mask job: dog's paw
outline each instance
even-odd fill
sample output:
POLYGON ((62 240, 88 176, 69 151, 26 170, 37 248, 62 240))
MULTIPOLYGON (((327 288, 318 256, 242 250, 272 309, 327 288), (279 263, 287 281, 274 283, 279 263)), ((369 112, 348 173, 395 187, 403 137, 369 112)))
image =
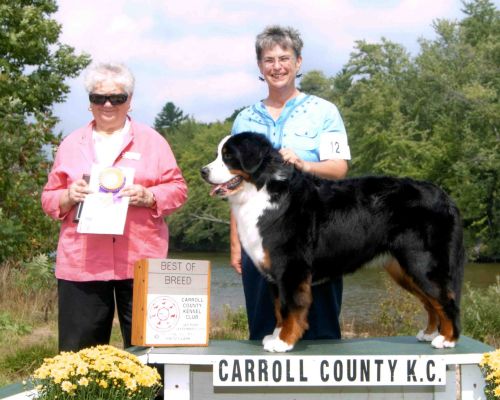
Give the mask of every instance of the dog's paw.
POLYGON ((266 343, 277 338, 279 338, 279 334, 281 330, 281 328, 275 328, 272 334, 271 335, 267 335, 264 337, 262 342, 265 348, 266 343))
POLYGON ((420 330, 416 336, 416 338, 418 341, 425 342, 432 342, 439 334, 439 332, 437 330, 431 333, 425 333, 425 331, 424 330, 420 330))
POLYGON ((278 337, 275 337, 268 340, 264 343, 264 350, 268 351, 269 352, 286 352, 292 350, 294 346, 293 344, 289 344, 285 342, 278 337))
POLYGON ((438 335, 433 339, 431 343, 432 347, 439 349, 446 348, 454 348, 456 343, 453 341, 447 341, 444 336, 440 335, 438 335))

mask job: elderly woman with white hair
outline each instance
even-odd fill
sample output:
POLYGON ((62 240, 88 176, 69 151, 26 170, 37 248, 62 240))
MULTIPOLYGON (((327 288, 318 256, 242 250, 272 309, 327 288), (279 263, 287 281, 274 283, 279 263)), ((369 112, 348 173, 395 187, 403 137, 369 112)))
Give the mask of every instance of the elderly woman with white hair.
POLYGON ((126 65, 115 63, 93 64, 87 71, 85 78, 93 121, 65 137, 58 149, 53 166, 42 194, 42 207, 49 216, 62 222, 57 251, 55 275, 58 281, 59 313, 59 350, 64 351, 77 351, 86 347, 109 343, 113 320, 116 307, 120 323, 124 346, 131 346, 131 333, 133 270, 136 261, 143 258, 166 258, 168 250, 168 228, 163 218, 179 209, 187 199, 187 186, 166 139, 153 129, 132 119, 128 114, 134 90, 134 77, 126 65), (88 184, 82 177, 89 174, 94 163, 103 167, 130 168, 134 170, 134 182, 117 189, 117 197, 129 197, 129 204, 123 235, 78 233, 75 217, 79 205, 90 192, 88 184))

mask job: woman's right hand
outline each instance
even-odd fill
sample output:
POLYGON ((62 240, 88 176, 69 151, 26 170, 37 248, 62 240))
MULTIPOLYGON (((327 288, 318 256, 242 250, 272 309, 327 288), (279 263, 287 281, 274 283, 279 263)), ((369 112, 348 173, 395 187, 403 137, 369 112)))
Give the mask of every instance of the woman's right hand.
POLYGON ((85 200, 86 195, 92 192, 91 191, 87 183, 84 179, 79 179, 74 182, 65 190, 62 193, 59 201, 60 211, 61 214, 65 214, 70 211, 73 206, 85 200))
POLYGON ((231 249, 230 261, 230 264, 238 274, 242 274, 241 254, 241 247, 239 251, 233 251, 235 250, 231 249))
POLYGON ((76 204, 85 200, 86 195, 91 192, 87 183, 84 179, 78 179, 69 186, 67 195, 71 205, 76 204))

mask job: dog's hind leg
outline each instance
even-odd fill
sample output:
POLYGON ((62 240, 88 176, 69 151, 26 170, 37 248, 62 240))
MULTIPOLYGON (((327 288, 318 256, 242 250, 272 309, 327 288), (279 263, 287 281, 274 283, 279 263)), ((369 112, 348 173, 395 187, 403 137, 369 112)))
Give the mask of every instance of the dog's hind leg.
POLYGON ((417 334, 418 341, 430 341, 433 347, 440 348, 454 347, 459 335, 458 318, 458 308, 455 302, 454 296, 451 292, 443 293, 444 288, 440 289, 436 296, 432 296, 424 291, 422 287, 416 283, 414 279, 404 271, 395 258, 384 267, 394 280, 405 289, 416 296, 423 304, 428 314, 428 323, 426 328, 417 334))
POLYGON ((275 305, 277 325, 272 335, 266 336, 263 341, 264 349, 271 352, 284 352, 292 350, 296 342, 301 338, 303 334, 308 328, 307 315, 312 302, 311 287, 311 282, 310 277, 308 279, 299 284, 297 288, 291 292, 280 291, 280 296, 275 301, 275 305))
POLYGON ((427 296, 423 292, 413 281, 411 277, 405 273, 396 259, 392 259, 384 266, 386 270, 396 283, 419 299, 422 303, 428 315, 427 325, 425 329, 420 330, 416 336, 417 340, 430 342, 439 335, 439 316, 434 306, 427 296))
POLYGON ((459 336, 459 309, 454 297, 453 293, 448 292, 441 295, 441 300, 439 301, 435 300, 433 303, 438 314, 440 322, 440 326, 439 329, 440 335, 433 339, 431 345, 436 348, 454 348, 459 336))

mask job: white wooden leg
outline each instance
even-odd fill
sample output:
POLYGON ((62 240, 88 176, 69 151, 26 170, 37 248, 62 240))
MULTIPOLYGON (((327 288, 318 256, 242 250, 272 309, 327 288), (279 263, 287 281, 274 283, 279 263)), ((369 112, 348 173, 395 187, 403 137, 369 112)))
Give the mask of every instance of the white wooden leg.
POLYGON ((190 391, 190 365, 181 365, 175 364, 173 365, 164 365, 164 371, 165 375, 164 380, 164 399, 187 400, 191 400, 190 391))
POLYGON ((453 365, 448 365, 446 373, 446 386, 434 386, 434 400, 447 400, 456 398, 456 392, 457 388, 456 381, 456 367, 453 365))
POLYGON ((463 364, 460 366, 461 370, 461 393, 462 395, 461 400, 481 400, 486 399, 484 392, 485 383, 484 378, 480 369, 478 365, 472 364, 463 364))

